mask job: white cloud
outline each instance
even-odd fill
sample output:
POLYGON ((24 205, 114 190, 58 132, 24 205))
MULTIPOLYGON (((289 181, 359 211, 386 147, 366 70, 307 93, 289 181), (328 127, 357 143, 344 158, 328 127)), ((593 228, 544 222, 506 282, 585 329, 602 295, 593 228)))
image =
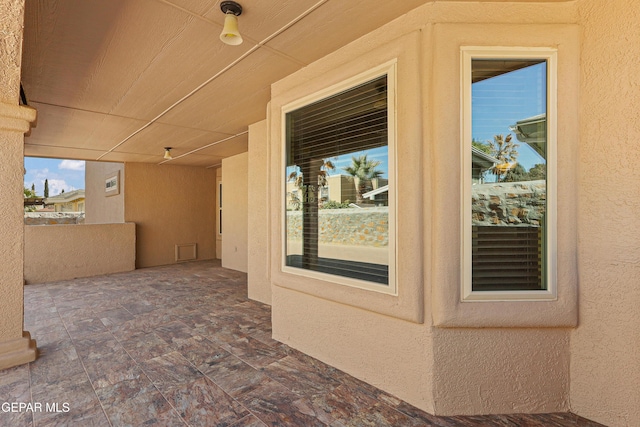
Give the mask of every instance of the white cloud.
POLYGON ((77 160, 62 160, 58 166, 59 169, 62 169, 78 171, 84 171, 85 169, 85 161, 77 160))
POLYGON ((76 188, 66 183, 66 181, 61 179, 48 179, 49 193, 50 196, 54 196, 60 194, 63 188, 65 192, 76 190, 76 188))

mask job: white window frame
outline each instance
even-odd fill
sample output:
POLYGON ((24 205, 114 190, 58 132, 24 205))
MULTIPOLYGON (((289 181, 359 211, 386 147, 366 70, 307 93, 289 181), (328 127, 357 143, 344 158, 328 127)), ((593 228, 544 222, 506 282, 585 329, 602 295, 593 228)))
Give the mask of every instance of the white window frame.
POLYGON ((397 262, 397 252, 396 248, 397 232, 396 218, 397 214, 396 191, 397 186, 396 159, 396 110, 397 60, 393 60, 334 85, 282 106, 281 113, 282 134, 281 167, 281 193, 283 197, 281 225, 281 272, 315 279, 357 288, 396 296, 398 295, 396 270, 397 262), (287 179, 285 167, 286 163, 286 135, 287 113, 324 99, 385 75, 387 76, 388 154, 389 178, 393 181, 389 188, 389 281, 387 285, 341 276, 292 267, 286 265, 286 196, 286 189, 287 179))
POLYGON ((507 47, 461 46, 461 82, 462 124, 461 135, 462 147, 461 151, 462 159, 461 177, 462 181, 461 203, 462 255, 462 272, 461 301, 466 302, 499 301, 545 301, 557 299, 557 77, 557 49, 545 47, 507 47), (547 64, 547 136, 546 183, 547 187, 546 224, 545 272, 546 290, 480 291, 472 291, 472 241, 471 237, 472 219, 471 156, 472 126, 471 83, 472 59, 538 59, 545 60, 547 64))

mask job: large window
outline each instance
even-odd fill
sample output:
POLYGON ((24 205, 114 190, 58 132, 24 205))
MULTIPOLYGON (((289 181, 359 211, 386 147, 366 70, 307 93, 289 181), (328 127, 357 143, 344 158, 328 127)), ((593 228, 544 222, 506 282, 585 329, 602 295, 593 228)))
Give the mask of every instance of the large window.
POLYGON ((463 213, 464 247, 463 300, 538 299, 555 298, 555 52, 550 49, 509 49, 463 48, 464 110, 464 170, 463 213))
POLYGON ((286 107, 284 113, 286 146, 285 179, 285 227, 284 270, 290 272, 383 292, 395 293, 394 267, 393 156, 390 147, 394 128, 393 101, 393 68, 386 66, 384 72, 372 73, 330 93, 325 93, 286 107))

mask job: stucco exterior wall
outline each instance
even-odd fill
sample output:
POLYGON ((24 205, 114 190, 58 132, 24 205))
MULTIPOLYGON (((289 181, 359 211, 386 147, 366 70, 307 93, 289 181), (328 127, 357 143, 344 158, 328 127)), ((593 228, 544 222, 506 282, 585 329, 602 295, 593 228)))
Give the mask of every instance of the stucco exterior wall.
POLYGON ((3 206, 3 219, 0 231, 0 256, 2 260, 2 276, 0 282, 0 368, 1 369, 32 361, 36 358, 35 342, 31 340, 28 332, 23 332, 23 202, 24 134, 30 130, 31 124, 36 119, 36 111, 30 108, 19 106, 20 74, 22 54, 24 7, 24 0, 0 0, 0 145, 3 155, 0 165, 0 206, 3 206))
POLYGON ((216 192, 216 232, 215 230, 216 238, 216 250, 215 254, 216 259, 222 259, 222 234, 220 234, 220 217, 219 204, 221 196, 219 190, 222 183, 222 168, 218 167, 215 171, 216 175, 216 186, 215 184, 216 192))
MULTIPOLYGON (((578 69, 577 16, 575 3, 534 4, 437 2, 425 5, 273 85, 269 136, 271 179, 271 277, 273 297, 273 335, 277 339, 363 379, 427 411, 438 414, 565 411, 569 409, 569 333, 577 318, 574 227, 567 220, 576 216, 571 196, 562 204, 562 218, 569 225, 562 238, 562 255, 567 262, 561 273, 564 285, 560 300, 547 303, 481 303, 471 316, 446 317, 459 305, 460 234, 458 216, 451 216, 451 203, 458 204, 461 187, 459 175, 459 48, 447 35, 454 27, 478 24, 457 32, 456 43, 471 44, 503 45, 507 39, 518 45, 563 45, 562 82, 569 82, 578 69), (398 296, 383 295, 282 271, 282 221, 284 198, 281 183, 283 166, 281 109, 284 105, 348 79, 397 57, 397 206, 397 258, 398 296), (439 49, 453 49, 443 61, 435 60, 439 49), (433 77, 449 75, 445 88, 433 77), (497 24, 487 30, 485 23, 497 24)), ((573 111, 577 94, 576 82, 563 86, 563 131, 573 142, 563 147, 562 160, 576 146, 577 112, 573 111)), ((575 162, 567 161, 563 190, 575 183, 575 162)))
POLYGON ((480 407, 492 413, 538 413, 569 410, 569 366, 570 362, 569 343, 570 332, 566 329, 538 329, 534 328, 520 329, 512 328, 470 329, 464 328, 446 329, 436 328, 434 332, 433 346, 434 358, 433 368, 434 404, 436 412, 444 414, 471 414, 483 412, 480 407))
POLYGON ((310 355, 412 403, 431 413, 435 411, 433 404, 433 350, 431 332, 428 327, 408 321, 380 315, 366 310, 359 310, 352 307, 283 288, 274 285, 272 297, 273 306, 272 315, 273 338, 301 350, 310 355))
POLYGON ((176 263, 175 246, 195 243, 197 247, 197 260, 215 259, 215 170, 193 167, 132 163, 125 163, 126 180, 124 181, 125 201, 125 221, 136 223, 136 268, 176 263))
POLYGON ((124 164, 120 163, 87 161, 85 168, 85 194, 86 198, 85 209, 85 223, 89 224, 124 223, 124 193, 125 187, 124 164), (105 181, 108 175, 112 174, 119 171, 120 177, 120 190, 119 194, 107 197, 105 193, 105 181))
POLYGON ((3 295, 3 302, 0 306, 0 341, 11 338, 22 337, 23 295, 22 289, 23 273, 23 217, 24 213, 21 208, 23 203, 21 192, 23 185, 23 179, 20 166, 23 161, 23 135, 17 132, 7 132, 0 129, 0 142, 3 152, 3 160, 0 164, 0 176, 2 180, 0 187, 0 203, 5 207, 0 235, 0 255, 3 261, 1 290, 3 295))
POLYGON ((248 297, 267 304, 271 304, 270 262, 269 243, 269 205, 268 190, 270 186, 268 164, 268 122, 266 120, 249 126, 248 155, 248 202, 250 206, 261 207, 254 209, 248 209, 248 233, 251 237, 248 241, 248 297))
POLYGON ((27 284, 35 284, 135 270, 135 224, 126 224, 57 225, 43 226, 25 226, 24 243, 25 247, 24 260, 24 276, 27 284))
POLYGON ((571 335, 571 409, 578 414, 610 426, 640 426, 640 254, 640 225, 634 217, 640 206, 640 122, 638 118, 640 110, 640 42, 640 3, 634 0, 616 0, 605 2, 594 0, 580 0, 578 3, 584 38, 582 54, 581 128, 579 210, 579 226, 580 314, 578 327, 571 335), (608 215, 614 208, 616 215, 608 215))
POLYGON ((223 218, 222 263, 223 267, 244 272, 248 272, 248 153, 244 153, 235 156, 223 159, 222 164, 223 190, 223 218))

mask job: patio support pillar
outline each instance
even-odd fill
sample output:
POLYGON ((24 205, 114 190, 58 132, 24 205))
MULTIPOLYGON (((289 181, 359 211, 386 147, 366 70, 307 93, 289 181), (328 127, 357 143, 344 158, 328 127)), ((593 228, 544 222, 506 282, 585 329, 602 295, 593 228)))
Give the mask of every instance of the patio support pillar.
POLYGON ((0 350, 0 370, 35 360, 36 356, 36 346, 29 333, 23 330, 24 322, 23 290, 24 282, 23 262, 24 248, 24 203, 23 199, 24 151, 24 134, 28 132, 36 116, 36 111, 31 108, 19 105, 24 12, 25 4, 24 0, 0 0, 0 153, 0 204, 3 208, 3 219, 0 234, 0 261, 2 265, 0 272, 0 350))

